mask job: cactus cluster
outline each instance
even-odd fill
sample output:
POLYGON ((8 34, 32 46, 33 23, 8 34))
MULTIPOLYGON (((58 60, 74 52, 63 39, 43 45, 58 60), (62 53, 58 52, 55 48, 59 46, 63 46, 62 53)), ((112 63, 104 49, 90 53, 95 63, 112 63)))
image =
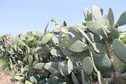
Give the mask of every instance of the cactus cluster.
POLYGON ((0 37, 0 55, 1 59, 4 59, 8 64, 9 69, 16 71, 13 77, 13 78, 17 84, 93 84, 97 83, 102 84, 125 84, 126 82, 125 76, 126 70, 126 46, 120 40, 120 32, 118 29, 118 27, 126 24, 126 12, 122 13, 119 19, 115 25, 114 20, 114 15, 112 10, 110 7, 108 14, 104 15, 103 14, 103 9, 99 9, 98 7, 94 6, 93 6, 91 12, 88 8, 84 9, 84 13, 85 19, 84 19, 82 24, 78 24, 73 26, 67 26, 65 20, 62 26, 56 25, 54 29, 50 32, 46 31, 46 28, 44 33, 42 33, 38 31, 34 35, 32 32, 28 32, 24 34, 20 34, 14 37, 15 36, 9 35, 5 35, 0 37))

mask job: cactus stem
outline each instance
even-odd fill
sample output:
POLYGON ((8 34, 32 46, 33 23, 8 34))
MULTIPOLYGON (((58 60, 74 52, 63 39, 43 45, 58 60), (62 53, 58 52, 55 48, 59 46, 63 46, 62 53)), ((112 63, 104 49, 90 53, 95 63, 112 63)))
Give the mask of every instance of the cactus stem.
POLYGON ((83 32, 82 31, 79 27, 78 29, 79 31, 88 42, 92 45, 93 45, 93 41, 92 43, 91 41, 85 33, 83 32))
POLYGON ((94 63, 94 58, 93 60, 92 52, 90 50, 90 55, 93 62, 92 61, 94 69, 97 74, 98 79, 98 83, 101 84, 102 84, 101 79, 101 73, 100 72, 96 67, 94 63))

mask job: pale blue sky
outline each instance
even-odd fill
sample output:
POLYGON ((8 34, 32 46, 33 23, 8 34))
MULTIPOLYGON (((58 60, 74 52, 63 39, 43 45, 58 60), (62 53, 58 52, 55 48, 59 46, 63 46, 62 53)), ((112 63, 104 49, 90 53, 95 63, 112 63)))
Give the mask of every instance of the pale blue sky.
MULTIPOLYGON (((61 25, 64 20, 69 24, 67 25, 81 24, 83 17, 84 19, 83 13, 83 9, 86 8, 90 8, 94 5, 98 6, 99 8, 103 8, 105 12, 105 15, 108 11, 108 10, 110 6, 113 10, 117 21, 117 20, 122 12, 126 11, 126 0, 0 0, 0 34, 5 34, 10 33, 14 35, 18 34, 19 33, 23 33, 28 31, 32 31, 34 32, 37 30, 43 31, 43 29, 50 20, 51 19, 53 18, 54 19, 61 25)), ((54 24, 50 23, 49 28, 51 30, 53 29, 53 25, 54 24)), ((123 29, 125 29, 126 30, 124 26, 123 29)))

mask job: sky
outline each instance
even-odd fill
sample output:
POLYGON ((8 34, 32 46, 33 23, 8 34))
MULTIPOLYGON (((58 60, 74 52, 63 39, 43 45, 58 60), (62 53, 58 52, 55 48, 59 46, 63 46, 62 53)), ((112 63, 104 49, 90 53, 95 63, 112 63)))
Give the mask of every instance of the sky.
MULTIPOLYGON (((54 23, 51 23, 50 20, 53 19, 57 21, 61 26, 64 20, 68 23, 67 24, 71 26, 75 24, 80 24, 82 23, 82 19, 84 19, 83 11, 85 7, 86 8, 92 9, 90 8, 94 5, 100 8, 103 8, 104 10, 104 14, 107 14, 110 7, 113 9, 115 18, 115 22, 116 22, 121 14, 122 13, 125 11, 126 11, 126 0, 0 0, 0 35, 3 34, 11 34, 15 35, 20 33, 24 33, 28 31, 32 31, 34 32, 38 30, 41 31, 43 31, 47 23, 49 23, 49 25, 48 29, 51 30, 54 28, 54 23)), ((126 26, 124 26, 119 29, 121 29, 126 30, 126 26)))

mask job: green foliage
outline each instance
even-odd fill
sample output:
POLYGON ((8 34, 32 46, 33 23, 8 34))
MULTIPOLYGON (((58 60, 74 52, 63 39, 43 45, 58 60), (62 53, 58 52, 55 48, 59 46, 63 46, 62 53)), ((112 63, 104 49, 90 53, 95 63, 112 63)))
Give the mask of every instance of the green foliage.
POLYGON ((99 9, 98 7, 94 6, 93 6, 91 12, 88 8, 84 9, 84 13, 85 19, 84 19, 82 24, 78 24, 73 26, 67 26, 67 23, 64 21, 62 26, 59 26, 56 21, 52 19, 51 21, 55 23, 55 28, 50 32, 47 31, 48 23, 43 34, 38 30, 35 34, 31 32, 28 32, 24 34, 20 34, 14 37, 11 35, 4 35, 0 37, 0 58, 5 61, 3 62, 6 66, 7 64, 8 69, 14 70, 15 74, 13 78, 18 84, 24 83, 22 84, 92 84, 96 83, 103 84, 103 83, 108 84, 114 83, 115 84, 119 83, 120 81, 124 82, 122 84, 126 83, 125 77, 126 69, 126 56, 126 46, 124 45, 125 37, 121 39, 124 43, 120 42, 119 37, 120 39, 120 32, 117 27, 125 24, 126 22, 125 21, 126 17, 125 16, 125 12, 122 14, 117 22, 117 24, 114 24, 114 14, 111 8, 109 10, 108 14, 106 15, 103 14, 103 9, 99 9))
POLYGON ((8 69, 8 65, 9 65, 4 59, 0 59, 0 71, 2 71, 6 69, 8 69))
POLYGON ((126 44, 126 35, 124 31, 122 38, 121 37, 121 41, 125 44, 126 44))

